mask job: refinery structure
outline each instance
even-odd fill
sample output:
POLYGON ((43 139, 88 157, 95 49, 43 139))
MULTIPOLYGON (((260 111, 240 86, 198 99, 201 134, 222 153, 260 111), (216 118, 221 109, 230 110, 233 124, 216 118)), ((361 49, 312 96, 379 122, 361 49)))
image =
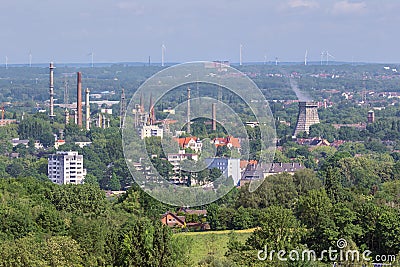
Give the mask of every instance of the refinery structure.
MULTIPOLYGON (((85 102, 83 102, 82 81, 82 73, 77 71, 76 76, 77 85, 76 90, 76 104, 70 104, 68 98, 68 84, 65 80, 64 99, 64 104, 58 106, 64 107, 64 122, 66 125, 72 123, 77 124, 81 128, 85 128, 88 132, 94 126, 102 128, 106 128, 110 127, 110 117, 106 115, 112 114, 112 109, 100 109, 100 113, 92 115, 90 105, 91 104, 90 97, 90 89, 86 88, 84 95, 85 102)), ((48 115, 52 123, 56 115, 54 112, 55 105, 54 92, 54 71, 55 67, 52 61, 49 67, 49 111, 48 115)), ((126 102, 124 90, 122 88, 121 101, 108 101, 114 104, 120 104, 120 127, 123 128, 123 121, 126 111, 126 102)))

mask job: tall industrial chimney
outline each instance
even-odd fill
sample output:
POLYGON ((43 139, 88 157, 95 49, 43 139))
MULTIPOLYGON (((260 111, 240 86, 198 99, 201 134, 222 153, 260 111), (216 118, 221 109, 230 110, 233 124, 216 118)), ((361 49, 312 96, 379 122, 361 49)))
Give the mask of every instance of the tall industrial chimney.
POLYGON ((187 132, 189 135, 191 131, 190 124, 190 97, 191 99, 190 95, 190 92, 191 90, 189 86, 187 89, 187 132))
POLYGON ((77 72, 77 123, 79 127, 82 127, 82 90, 82 79, 81 72, 77 72))
POLYGON ((216 103, 212 103, 212 130, 215 131, 216 131, 216 103))
POLYGON ((154 105, 152 95, 151 93, 150 98, 150 102, 149 117, 149 125, 153 125, 154 124, 156 119, 155 118, 154 105))
POLYGON ((54 67, 53 62, 51 62, 49 67, 50 71, 50 81, 49 85, 50 103, 50 108, 49 117, 53 120, 55 115, 54 114, 54 67))
POLYGON ((309 129, 311 125, 320 123, 319 122, 319 118, 317 108, 318 110, 318 104, 314 102, 299 102, 299 110, 297 123, 296 128, 294 134, 294 136, 296 136, 300 133, 304 132, 309 133, 309 129))
POLYGON ((85 127, 86 125, 86 130, 89 131, 90 129, 90 104, 89 95, 90 91, 88 87, 85 92, 85 101, 86 113, 85 111, 86 122, 85 127))

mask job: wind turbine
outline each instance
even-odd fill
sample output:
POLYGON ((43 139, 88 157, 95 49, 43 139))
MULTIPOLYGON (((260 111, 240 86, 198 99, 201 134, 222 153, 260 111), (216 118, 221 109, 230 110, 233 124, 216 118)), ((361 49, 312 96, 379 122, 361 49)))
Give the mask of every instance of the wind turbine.
POLYGON ((267 55, 265 53, 264 58, 264 65, 266 65, 267 61, 267 55))
POLYGON ((91 56, 91 66, 93 69, 94 65, 94 55, 93 51, 91 52, 87 55, 91 56))
POLYGON ((32 54, 30 50, 29 55, 29 67, 33 66, 32 65, 32 54))
POLYGON ((93 69, 94 65, 94 54, 95 53, 91 52, 91 66, 93 69))
POLYGON ((321 67, 323 64, 323 60, 325 53, 325 51, 323 51, 321 52, 320 63, 321 67))
POLYGON ((8 69, 8 56, 6 56, 5 59, 5 68, 8 69))
POLYGON ((239 56, 239 65, 242 66, 242 50, 243 46, 241 43, 240 45, 239 49, 240 47, 239 56))
POLYGON ((278 63, 278 57, 275 57, 275 64, 277 67, 278 63))
POLYGON ((326 51, 326 65, 330 64, 329 63, 329 58, 335 59, 333 58, 336 58, 332 55, 328 53, 330 52, 326 51))
POLYGON ((164 63, 166 50, 166 46, 163 44, 162 43, 161 49, 162 57, 161 62, 161 66, 164 67, 164 63))
POLYGON ((307 65, 308 55, 308 50, 305 51, 304 65, 306 66, 307 65))

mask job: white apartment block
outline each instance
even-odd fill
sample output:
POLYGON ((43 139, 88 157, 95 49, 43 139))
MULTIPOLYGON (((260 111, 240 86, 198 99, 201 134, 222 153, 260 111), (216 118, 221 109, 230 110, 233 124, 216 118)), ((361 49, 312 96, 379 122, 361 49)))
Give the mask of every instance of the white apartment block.
POLYGON ((173 165, 173 170, 175 173, 179 172, 181 164, 182 161, 191 159, 195 161, 198 161, 198 156, 197 154, 185 153, 185 150, 179 150, 179 152, 177 153, 169 153, 167 156, 168 161, 173 165))
POLYGON ((150 137, 155 136, 163 138, 163 129, 156 125, 145 125, 141 128, 140 129, 140 135, 141 139, 143 139, 147 137, 150 137))
POLYGON ((228 178, 230 176, 231 176, 236 186, 239 182, 241 177, 240 170, 240 159, 228 158, 206 158, 205 161, 208 167, 206 168, 211 169, 216 168, 220 170, 224 176, 228 178))
POLYGON ((78 155, 78 152, 74 151, 66 152, 61 151, 48 157, 48 177, 52 182, 60 185, 65 184, 83 184, 86 174, 86 169, 83 168, 83 155, 78 155))

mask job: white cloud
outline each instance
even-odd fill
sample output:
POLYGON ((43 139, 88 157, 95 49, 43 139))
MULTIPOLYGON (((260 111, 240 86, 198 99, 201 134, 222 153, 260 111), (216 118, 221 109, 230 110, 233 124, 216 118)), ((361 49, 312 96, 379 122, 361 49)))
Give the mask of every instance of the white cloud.
POLYGON ((345 14, 361 14, 365 12, 367 6, 365 2, 350 2, 346 0, 342 1, 340 1, 334 4, 332 13, 336 15, 345 14))
POLYGON ((292 8, 317 8, 319 7, 319 3, 315 1, 307 0, 290 0, 288 4, 289 7, 292 8))

